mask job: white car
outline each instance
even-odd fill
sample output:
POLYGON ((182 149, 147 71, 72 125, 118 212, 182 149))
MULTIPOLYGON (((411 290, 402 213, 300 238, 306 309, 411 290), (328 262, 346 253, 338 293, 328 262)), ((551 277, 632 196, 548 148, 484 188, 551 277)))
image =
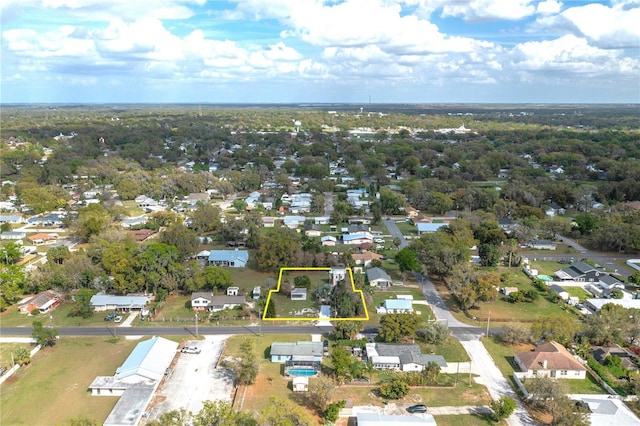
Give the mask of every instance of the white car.
POLYGON ((181 349, 182 354, 183 353, 195 354, 199 354, 201 351, 201 349, 195 346, 186 346, 181 349))
POLYGON ((123 319, 123 317, 119 315, 115 317, 114 320, 115 323, 120 323, 123 319))

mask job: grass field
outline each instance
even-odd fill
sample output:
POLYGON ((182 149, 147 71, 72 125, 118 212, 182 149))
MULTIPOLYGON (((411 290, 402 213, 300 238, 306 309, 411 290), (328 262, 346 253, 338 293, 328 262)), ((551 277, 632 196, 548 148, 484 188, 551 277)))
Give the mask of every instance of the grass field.
POLYGON ((33 348, 33 345, 26 343, 0 343, 0 367, 12 368, 13 364, 12 354, 14 354, 18 349, 22 347, 27 348, 30 352, 33 348))
POLYGON ((92 397, 86 390, 97 375, 112 375, 127 357, 137 342, 123 339, 112 340, 103 338, 74 338, 66 337, 59 340, 55 347, 42 350, 34 356, 30 365, 21 369, 3 384, 0 399, 1 404, 0 425, 49 425, 62 423, 74 417, 82 417, 96 420, 99 424, 103 422, 117 401, 117 397, 92 397))
POLYGON ((439 426, 486 426, 490 425, 495 426, 505 425, 507 422, 503 421, 496 423, 490 419, 489 419, 484 415, 479 414, 475 415, 443 415, 433 416, 439 426))

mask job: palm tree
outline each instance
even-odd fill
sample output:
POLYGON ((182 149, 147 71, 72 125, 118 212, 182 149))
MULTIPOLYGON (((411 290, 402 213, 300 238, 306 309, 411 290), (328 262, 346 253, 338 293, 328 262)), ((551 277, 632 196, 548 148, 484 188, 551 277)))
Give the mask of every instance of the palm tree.
POLYGON ((368 374, 369 375, 370 383, 372 382, 372 375, 374 371, 375 370, 372 362, 371 361, 367 361, 365 364, 365 370, 368 374))

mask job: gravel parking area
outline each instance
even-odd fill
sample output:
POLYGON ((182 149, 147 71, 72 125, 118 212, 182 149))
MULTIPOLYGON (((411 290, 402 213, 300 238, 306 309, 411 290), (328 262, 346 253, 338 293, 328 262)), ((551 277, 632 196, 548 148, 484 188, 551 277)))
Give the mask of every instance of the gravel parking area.
POLYGON ((158 389, 150 410, 149 419, 157 419, 162 413, 183 408, 188 412, 197 413, 203 408, 204 401, 211 400, 225 400, 230 401, 233 387, 233 378, 230 372, 222 368, 216 368, 226 340, 229 336, 206 336, 204 340, 196 340, 185 342, 184 346, 195 346, 202 350, 200 354, 177 353, 177 360, 172 366, 164 381, 158 389))

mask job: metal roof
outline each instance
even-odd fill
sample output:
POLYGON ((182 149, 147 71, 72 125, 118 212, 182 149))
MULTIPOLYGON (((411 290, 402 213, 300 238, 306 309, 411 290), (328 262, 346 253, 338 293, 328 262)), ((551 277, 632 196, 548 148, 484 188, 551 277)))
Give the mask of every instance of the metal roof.
POLYGON ((170 365, 176 353, 178 343, 164 338, 156 336, 148 340, 139 343, 134 349, 122 365, 116 370, 115 379, 120 380, 135 375, 154 380, 159 380, 163 377, 167 367, 170 365))

